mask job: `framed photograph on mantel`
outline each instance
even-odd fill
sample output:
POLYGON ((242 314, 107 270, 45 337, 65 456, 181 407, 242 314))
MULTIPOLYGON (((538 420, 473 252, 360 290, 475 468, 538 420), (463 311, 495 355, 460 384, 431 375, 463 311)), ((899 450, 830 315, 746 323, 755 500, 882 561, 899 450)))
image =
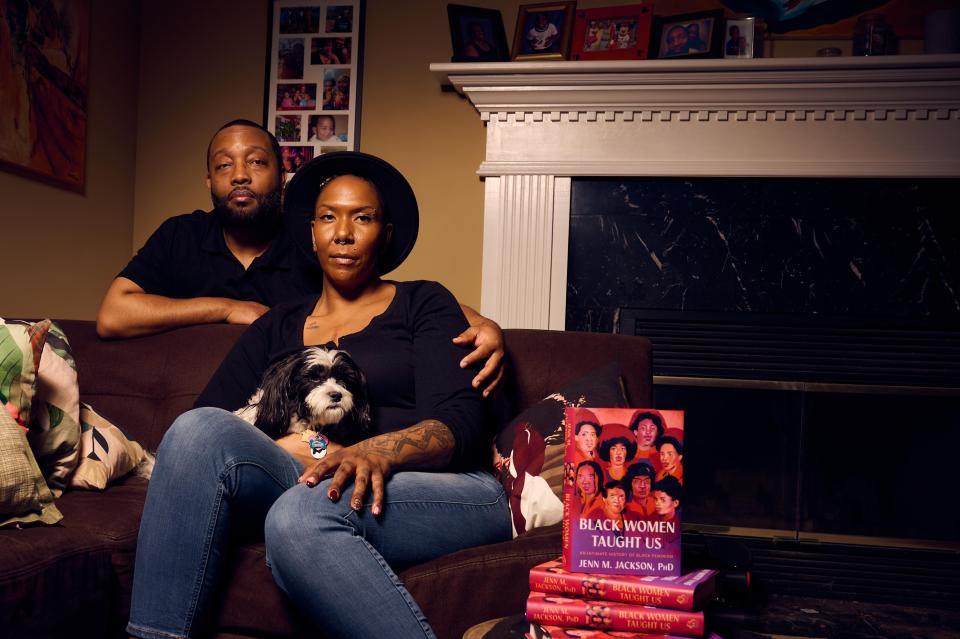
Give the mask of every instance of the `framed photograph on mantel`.
POLYGON ((576 60, 619 59, 647 59, 652 22, 651 4, 621 6, 578 10, 576 14, 571 59, 576 60))
POLYGON ((264 126, 278 137, 281 147, 281 159, 288 179, 306 162, 325 152, 359 149, 360 123, 360 98, 364 9, 364 0, 335 0, 328 2, 296 0, 272 0, 268 30, 269 43, 264 105, 264 126))
POLYGON ((657 16, 654 21, 654 30, 653 42, 658 59, 722 58, 723 41, 724 11, 716 10, 661 17, 657 16))
POLYGON ((502 17, 499 10, 474 7, 448 3, 447 8, 453 51, 452 62, 484 62, 507 61, 510 57, 502 17))
POLYGON ((570 46, 574 25, 575 0, 569 0, 560 2, 519 5, 512 57, 515 60, 569 60, 570 46))
POLYGON ((757 58, 762 57, 763 49, 763 20, 755 17, 739 17, 726 20, 724 36, 723 54, 725 58, 757 58))

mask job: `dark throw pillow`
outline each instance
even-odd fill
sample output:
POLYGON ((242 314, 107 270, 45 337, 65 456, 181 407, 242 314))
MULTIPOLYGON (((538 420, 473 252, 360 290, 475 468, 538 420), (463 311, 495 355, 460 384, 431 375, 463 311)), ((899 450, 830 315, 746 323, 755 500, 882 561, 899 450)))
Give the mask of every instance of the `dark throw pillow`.
POLYGON ((564 442, 564 409, 568 407, 601 407, 618 408, 627 406, 618 364, 613 362, 588 373, 529 407, 507 424, 498 434, 495 440, 494 461, 510 503, 514 537, 536 528, 561 522, 563 510, 562 498, 564 442))

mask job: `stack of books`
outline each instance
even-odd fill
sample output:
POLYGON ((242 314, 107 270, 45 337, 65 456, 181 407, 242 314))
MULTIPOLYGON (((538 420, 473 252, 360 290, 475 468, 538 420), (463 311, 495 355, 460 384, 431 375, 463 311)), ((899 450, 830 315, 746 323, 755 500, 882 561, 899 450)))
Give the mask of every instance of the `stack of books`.
POLYGON ((550 639, 574 637, 637 639, 653 637, 705 637, 703 605, 713 598, 716 588, 717 570, 698 570, 679 577, 634 576, 591 573, 572 573, 562 568, 562 560, 558 558, 531 568, 529 580, 531 592, 527 602, 526 617, 530 623, 529 639, 550 639))
POLYGON ((703 637, 706 633, 702 606, 715 595, 717 572, 710 569, 681 574, 680 514, 685 501, 683 493, 683 454, 684 426, 683 411, 642 409, 567 407, 565 413, 563 556, 535 567, 530 571, 530 590, 526 612, 532 639, 567 637, 606 638, 703 637))

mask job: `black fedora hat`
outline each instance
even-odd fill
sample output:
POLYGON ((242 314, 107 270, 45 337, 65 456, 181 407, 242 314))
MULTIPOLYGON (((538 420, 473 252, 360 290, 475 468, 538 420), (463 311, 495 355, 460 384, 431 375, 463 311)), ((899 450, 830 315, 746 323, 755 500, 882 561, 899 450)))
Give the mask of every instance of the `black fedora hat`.
POLYGON ((315 204, 321 184, 329 178, 342 175, 353 175, 364 178, 375 184, 382 197, 387 221, 393 225, 392 237, 379 261, 379 269, 381 274, 391 271, 400 265, 410 253, 417 239, 419 223, 418 206, 412 188, 402 174, 386 161, 374 156, 359 152, 341 151, 322 154, 305 165, 295 173, 285 189, 282 219, 295 244, 304 255, 316 262, 316 255, 312 247, 310 225, 314 217, 315 204))

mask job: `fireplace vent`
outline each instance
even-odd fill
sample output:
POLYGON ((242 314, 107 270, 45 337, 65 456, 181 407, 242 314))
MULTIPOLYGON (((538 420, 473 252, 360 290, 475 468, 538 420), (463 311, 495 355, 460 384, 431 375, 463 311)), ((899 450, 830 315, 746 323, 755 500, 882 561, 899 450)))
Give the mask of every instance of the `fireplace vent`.
POLYGON ((960 390, 960 332, 945 325, 923 320, 885 320, 859 318, 724 312, 668 311, 620 307, 614 329, 618 333, 646 336, 653 343, 653 374, 663 376, 844 384, 924 387, 960 390))

